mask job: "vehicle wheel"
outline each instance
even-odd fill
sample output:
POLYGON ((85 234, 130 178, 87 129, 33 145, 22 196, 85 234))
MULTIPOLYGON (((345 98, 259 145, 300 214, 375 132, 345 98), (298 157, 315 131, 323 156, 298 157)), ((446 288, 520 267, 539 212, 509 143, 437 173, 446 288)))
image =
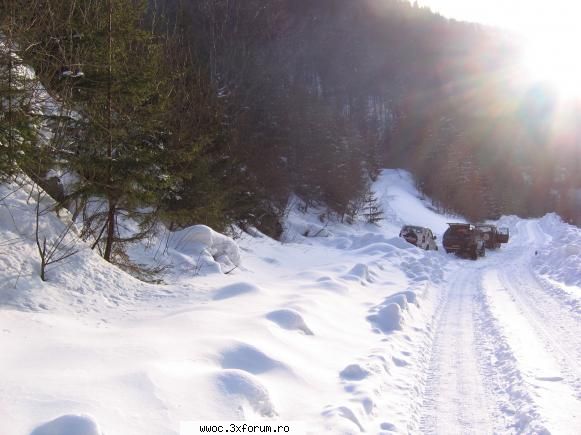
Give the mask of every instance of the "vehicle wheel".
POLYGON ((473 260, 477 260, 478 258, 478 252, 476 248, 477 247, 474 247, 471 253, 470 258, 473 260))

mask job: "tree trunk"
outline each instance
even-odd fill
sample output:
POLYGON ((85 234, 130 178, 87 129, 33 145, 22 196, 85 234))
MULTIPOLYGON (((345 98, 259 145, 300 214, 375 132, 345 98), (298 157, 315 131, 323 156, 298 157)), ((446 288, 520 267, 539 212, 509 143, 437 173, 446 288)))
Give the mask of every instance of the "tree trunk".
POLYGON ((40 277, 43 282, 46 282, 45 269, 45 265, 44 261, 41 261, 40 270, 40 277))
POLYGON ((13 53, 12 49, 13 45, 12 35, 14 24, 14 6, 13 1, 10 1, 9 7, 10 21, 8 32, 8 39, 7 43, 8 49, 8 121, 9 125, 8 138, 8 144, 9 162, 13 161, 15 152, 14 147, 13 129, 14 127, 13 123, 14 119, 13 114, 13 99, 12 95, 13 79, 13 53))
POLYGON ((106 244, 104 253, 103 257, 106 261, 111 262, 111 257, 112 249, 115 233, 115 226, 116 204, 110 200, 109 205, 107 227, 107 231, 106 244))
MULTIPOLYGON (((107 95, 107 117, 108 139, 107 147, 108 169, 107 182, 109 193, 111 196, 112 182, 112 161, 113 155, 112 122, 112 1, 108 0, 108 72, 107 95)), ((116 205, 109 196, 109 206, 107 218, 107 233, 105 250, 103 257, 106 261, 111 262, 111 257, 113 242, 115 234, 115 221, 116 205)))

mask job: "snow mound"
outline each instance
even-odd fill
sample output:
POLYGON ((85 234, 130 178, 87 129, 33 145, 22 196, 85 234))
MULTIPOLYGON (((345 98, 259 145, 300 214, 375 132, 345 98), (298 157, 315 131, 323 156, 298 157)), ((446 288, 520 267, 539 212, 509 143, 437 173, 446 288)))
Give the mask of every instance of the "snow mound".
POLYGON ((103 435, 97 424, 90 416, 78 415, 63 415, 34 429, 30 435, 103 435))
POLYGON ((419 284, 430 282, 438 284, 444 281, 444 263, 450 259, 445 255, 447 254, 437 253, 429 250, 425 255, 418 256, 414 255, 407 255, 400 264, 401 269, 412 282, 419 284))
POLYGON ((394 295, 389 298, 388 297, 389 303, 395 303, 399 306, 402 311, 407 309, 408 307, 408 302, 406 296, 402 294, 396 294, 398 295, 394 295))
POLYGON ((539 224, 545 233, 553 237, 546 245, 539 248, 538 253, 533 259, 535 268, 539 274, 546 277, 569 286, 576 287, 581 287, 581 229, 572 225, 566 224, 556 214, 549 214, 539 220, 539 224))
POLYGON ((359 419, 353 410, 346 406, 340 406, 332 409, 326 410, 323 414, 329 421, 329 426, 333 428, 332 433, 349 434, 364 432, 366 431, 359 419))
POLYGON ((260 290, 258 287, 250 283, 240 282, 223 287, 217 290, 213 296, 213 300, 220 300, 232 298, 246 294, 255 293, 259 292, 260 290))
POLYGON ((346 294, 350 291, 348 286, 332 277, 327 276, 323 276, 316 281, 317 288, 326 290, 340 294, 346 294))
POLYGON ((401 307, 396 303, 390 303, 380 308, 376 314, 368 316, 368 320, 377 327, 384 333, 387 333, 396 330, 401 330, 404 321, 401 307))
POLYGON ((208 268, 220 272, 230 270, 241 265, 241 260, 240 251, 237 244, 231 238, 219 233, 204 225, 196 225, 172 234, 170 245, 174 255, 179 256, 179 254, 190 257, 190 261, 198 266, 198 270, 202 267, 208 268))
POLYGON ((283 329, 299 331, 307 335, 314 335, 311 329, 308 327, 300 313, 297 312, 291 309, 283 309, 279 310, 273 311, 266 315, 267 319, 273 322, 283 329))
POLYGON ((294 206, 290 208, 290 212, 283 225, 284 229, 281 239, 284 243, 305 242, 312 241, 328 238, 333 238, 334 234, 324 225, 319 217, 325 214, 324 209, 313 208, 306 213, 300 210, 298 205, 301 201, 297 199, 294 206))
POLYGON ((393 246, 400 249, 411 249, 416 248, 415 246, 409 243, 404 239, 400 237, 394 237, 390 239, 389 238, 388 243, 393 246))
POLYGON ((231 405, 243 411, 242 417, 252 416, 254 414, 265 417, 272 417, 277 415, 268 390, 257 378, 244 371, 233 369, 227 369, 219 373, 216 378, 217 383, 230 398, 231 405))
POLYGON ((376 233, 364 233, 364 234, 352 237, 351 238, 351 246, 348 248, 351 250, 358 250, 363 248, 367 248, 370 246, 378 244, 387 244, 390 242, 391 238, 386 237, 384 234, 376 233))
MULTIPOLYGON (((403 298, 405 301, 405 306, 407 309, 407 303, 412 304, 418 306, 419 306, 419 301, 417 295, 414 291, 408 291, 410 290, 406 291, 403 291, 390 296, 385 300, 394 300, 403 298)), ((402 309, 404 308, 402 305, 402 309)))
POLYGON ((513 215, 510 215, 506 216, 502 216, 495 224, 499 227, 507 227, 512 230, 514 229, 521 220, 522 219, 517 216, 513 215))
POLYGON ((371 273, 367 265, 359 263, 352 267, 350 271, 345 275, 344 274, 343 279, 348 280, 358 281, 363 284, 372 282, 371 273))
POLYGON ((404 312, 409 311, 409 304, 418 305, 416 294, 412 291, 405 291, 394 294, 388 297, 378 306, 372 309, 373 314, 372 314, 367 317, 368 321, 384 333, 388 333, 397 330, 402 330, 405 319, 404 321, 404 312))
POLYGON ((344 369, 340 373, 340 377, 345 380, 354 381, 358 381, 362 380, 366 378, 370 375, 370 372, 358 364, 350 364, 344 369))
POLYGON ((272 359, 260 350, 253 346, 243 343, 239 343, 223 351, 220 356, 220 363, 222 368, 227 369, 236 369, 245 371, 254 374, 259 374, 269 372, 278 369, 286 369, 286 367, 282 362, 272 359))

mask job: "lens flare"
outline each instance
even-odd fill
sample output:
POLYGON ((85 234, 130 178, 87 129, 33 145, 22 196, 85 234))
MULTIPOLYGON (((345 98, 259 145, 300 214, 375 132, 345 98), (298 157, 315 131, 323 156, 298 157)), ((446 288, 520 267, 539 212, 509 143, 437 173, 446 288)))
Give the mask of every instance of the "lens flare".
POLYGON ((581 98, 581 57, 577 48, 573 47, 577 43, 577 39, 573 41, 561 38, 531 38, 524 50, 523 62, 526 70, 532 80, 545 82, 553 87, 559 94, 561 98, 581 98))

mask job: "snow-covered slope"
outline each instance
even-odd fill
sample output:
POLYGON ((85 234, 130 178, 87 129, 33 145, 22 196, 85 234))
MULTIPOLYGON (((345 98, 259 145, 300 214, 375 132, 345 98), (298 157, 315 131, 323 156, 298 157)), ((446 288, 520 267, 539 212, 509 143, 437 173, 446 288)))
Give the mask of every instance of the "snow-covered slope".
MULTIPOLYGON (((560 249, 559 240, 579 244, 579 233, 550 216, 536 222, 504 217, 512 229, 515 242, 475 263, 438 252, 419 250, 397 237, 403 223, 429 226, 440 239, 448 221, 458 219, 437 214, 415 191, 410 174, 387 169, 373 186, 388 218, 379 225, 323 225, 316 214, 291 213, 285 229, 285 243, 276 242, 257 233, 239 238, 239 252, 228 239, 203 228, 186 231, 169 242, 165 264, 175 264, 164 285, 144 284, 110 266, 84 246, 78 255, 48 271, 48 282, 40 282, 33 235, 34 208, 24 191, 15 192, 0 204, 0 373, 0 434, 149 435, 179 434, 179 421, 226 420, 303 421, 308 433, 473 432, 529 432, 546 428, 573 429, 574 417, 562 418, 559 427, 555 410, 546 404, 553 393, 576 391, 573 364, 556 365, 559 374, 547 374, 561 390, 538 388, 530 391, 531 376, 512 341, 517 335, 501 308, 511 305, 497 298, 499 286, 486 270, 502 275, 513 257, 520 260, 520 278, 547 280, 568 293, 548 292, 539 283, 539 291, 560 306, 578 289, 579 277, 573 266, 565 279, 555 264, 541 269, 542 256, 560 249), (528 230, 535 230, 538 255, 528 251, 528 230), (202 253, 207 268, 200 274, 199 261, 202 253)), ((54 235, 65 224, 54 216, 45 216, 43 232, 54 235)), ((575 398, 563 402, 572 416, 577 412, 575 398)), ((562 345, 564 358, 575 359, 572 348, 562 345)), ((552 341, 540 339, 538 349, 546 348, 552 341)), ((525 327, 533 315, 516 324, 525 327)), ((135 248, 135 258, 148 254, 135 248)), ((0 199, 11 187, 3 186, 0 199)))

